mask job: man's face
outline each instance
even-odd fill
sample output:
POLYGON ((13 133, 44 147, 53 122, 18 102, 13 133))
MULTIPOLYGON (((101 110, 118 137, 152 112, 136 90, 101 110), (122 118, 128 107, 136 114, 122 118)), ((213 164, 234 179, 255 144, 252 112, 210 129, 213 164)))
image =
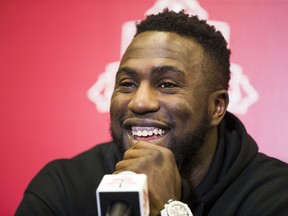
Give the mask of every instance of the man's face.
POLYGON ((171 149, 179 166, 185 158, 190 157, 198 150, 201 145, 202 140, 209 129, 210 117, 208 113, 207 92, 202 72, 203 50, 198 44, 190 39, 180 36, 174 33, 168 33, 152 31, 139 34, 132 42, 126 51, 121 61, 116 77, 115 88, 112 97, 110 111, 112 136, 114 140, 119 146, 122 151, 126 150, 139 140, 145 140, 164 147, 171 149))

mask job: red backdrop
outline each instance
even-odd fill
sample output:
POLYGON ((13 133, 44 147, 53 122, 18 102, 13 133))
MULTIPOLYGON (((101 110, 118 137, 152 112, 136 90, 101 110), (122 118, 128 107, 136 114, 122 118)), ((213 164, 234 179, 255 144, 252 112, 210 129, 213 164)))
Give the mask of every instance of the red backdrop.
MULTIPOLYGON (((153 6, 156 0, 93 0, 53 0, 0 0, 0 114, 0 168, 1 172, 0 215, 13 215, 27 185, 33 176, 48 162, 55 158, 70 157, 93 146, 98 143, 109 140, 109 116, 107 112, 100 112, 87 96, 87 92, 105 71, 108 64, 119 60, 124 38, 123 23, 143 18, 146 11, 153 6)), ((209 20, 220 21, 230 28, 225 30, 229 37, 229 43, 232 50, 232 64, 240 66, 244 75, 240 97, 245 98, 245 94, 252 96, 252 101, 245 114, 236 112, 246 125, 248 130, 258 143, 261 151, 288 162, 288 151, 286 145, 288 130, 286 122, 286 113, 288 109, 287 92, 288 65, 287 56, 288 45, 287 41, 288 35, 287 21, 288 0, 199 0, 201 8, 205 10, 209 20)), ((176 2, 184 4, 185 0, 171 1, 176 2)), ((240 96, 236 94, 233 100, 240 96)))

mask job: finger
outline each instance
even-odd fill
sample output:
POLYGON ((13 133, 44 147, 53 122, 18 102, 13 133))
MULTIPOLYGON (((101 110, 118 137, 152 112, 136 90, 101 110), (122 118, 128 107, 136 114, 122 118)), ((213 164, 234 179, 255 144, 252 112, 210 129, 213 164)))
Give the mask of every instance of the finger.
POLYGON ((115 172, 120 173, 118 172, 129 171, 133 171, 135 170, 134 166, 135 168, 135 164, 138 164, 138 159, 126 159, 128 160, 123 160, 118 162, 115 166, 115 172))
POLYGON ((145 148, 149 149, 153 149, 166 148, 164 147, 163 147, 151 142, 143 140, 140 140, 134 144, 130 149, 144 149, 142 148, 147 149, 145 148))
POLYGON ((133 149, 129 149, 124 153, 123 158, 124 160, 136 158, 143 157, 148 155, 151 154, 152 151, 156 151, 151 149, 140 148, 136 149, 132 148, 133 149))

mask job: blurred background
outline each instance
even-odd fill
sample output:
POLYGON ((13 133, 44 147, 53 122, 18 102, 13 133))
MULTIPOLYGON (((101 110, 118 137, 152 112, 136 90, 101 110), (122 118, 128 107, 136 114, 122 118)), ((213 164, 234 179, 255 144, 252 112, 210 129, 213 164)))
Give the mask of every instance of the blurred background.
POLYGON ((287 40, 288 36, 288 0, 125 0, 0 0, 0 170, 0 216, 13 215, 29 182, 46 163, 57 158, 69 158, 102 142, 109 141, 109 99, 113 85, 113 80, 121 55, 134 33, 134 23, 149 13, 161 11, 164 6, 176 10, 182 9, 206 19, 224 34, 232 51, 231 62, 232 79, 230 85, 231 104, 229 110, 237 115, 245 124, 248 131, 258 143, 261 152, 288 162, 288 149, 286 145, 288 130, 286 121, 288 106, 287 96, 288 66, 287 56, 288 44, 287 40))

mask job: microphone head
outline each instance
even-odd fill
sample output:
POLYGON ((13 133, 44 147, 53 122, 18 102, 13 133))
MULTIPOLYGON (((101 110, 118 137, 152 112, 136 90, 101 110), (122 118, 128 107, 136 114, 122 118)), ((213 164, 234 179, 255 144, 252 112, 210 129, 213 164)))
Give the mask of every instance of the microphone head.
MULTIPOLYGON (((117 215, 125 215, 124 212, 127 211, 127 215, 134 215, 149 216, 149 204, 147 182, 147 176, 144 174, 138 174, 131 172, 123 172, 118 174, 112 174, 104 175, 96 191, 96 196, 98 212, 98 215, 106 215, 106 213, 111 212, 114 207, 123 213, 117 215)), ((118 214, 114 214, 115 216, 118 214)))

